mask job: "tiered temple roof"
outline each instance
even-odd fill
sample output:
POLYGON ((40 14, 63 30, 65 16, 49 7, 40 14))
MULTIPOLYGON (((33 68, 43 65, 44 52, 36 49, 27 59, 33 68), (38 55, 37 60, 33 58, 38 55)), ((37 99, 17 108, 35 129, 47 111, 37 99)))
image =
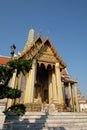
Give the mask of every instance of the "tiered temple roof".
POLYGON ((72 79, 72 78, 69 74, 66 68, 64 69, 62 69, 61 74, 62 81, 68 83, 68 82, 75 83, 76 82, 77 84, 77 81, 72 79))
POLYGON ((53 46, 49 38, 47 37, 44 39, 43 40, 41 36, 38 36, 32 43, 31 45, 27 45, 29 44, 27 43, 23 51, 21 51, 19 56, 17 56, 18 59, 22 57, 26 57, 24 56, 27 55, 27 59, 30 60, 31 60, 35 57, 37 57, 38 53, 42 51, 43 51, 44 48, 45 50, 45 45, 49 46, 49 48, 50 48, 52 52, 54 57, 55 57, 55 60, 60 62, 61 67, 64 68, 66 67, 66 65, 63 61, 61 57, 58 55, 56 50, 53 46))

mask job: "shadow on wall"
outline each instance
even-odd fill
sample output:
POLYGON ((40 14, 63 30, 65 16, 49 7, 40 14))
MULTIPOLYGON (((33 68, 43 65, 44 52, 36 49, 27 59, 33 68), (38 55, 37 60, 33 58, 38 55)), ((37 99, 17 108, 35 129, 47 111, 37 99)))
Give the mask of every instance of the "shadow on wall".
POLYGON ((67 130, 63 127, 51 127, 53 126, 49 127, 49 126, 47 122, 46 122, 48 118, 48 115, 50 114, 46 113, 42 115, 39 115, 39 112, 38 114, 38 118, 34 118, 33 116, 34 116, 33 112, 31 118, 28 114, 28 118, 26 114, 26 117, 25 115, 21 117, 19 117, 15 115, 11 114, 7 115, 5 122, 3 126, 3 129, 1 130, 43 130, 44 127, 46 130, 67 130))

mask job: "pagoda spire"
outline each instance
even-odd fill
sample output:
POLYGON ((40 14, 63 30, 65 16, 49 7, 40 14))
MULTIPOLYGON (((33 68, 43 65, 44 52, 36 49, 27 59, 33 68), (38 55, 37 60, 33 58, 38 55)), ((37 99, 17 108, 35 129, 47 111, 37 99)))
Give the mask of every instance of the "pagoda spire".
POLYGON ((32 27, 29 31, 28 37, 26 45, 26 47, 30 47, 33 43, 34 39, 34 34, 35 32, 33 28, 32 27))

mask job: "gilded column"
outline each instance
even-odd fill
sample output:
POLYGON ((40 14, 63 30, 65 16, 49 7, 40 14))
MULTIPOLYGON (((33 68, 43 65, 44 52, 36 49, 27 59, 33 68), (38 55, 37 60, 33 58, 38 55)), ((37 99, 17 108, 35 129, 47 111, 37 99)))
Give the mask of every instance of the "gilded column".
POLYGON ((31 79, 30 83, 31 81, 30 86, 30 102, 33 102, 34 100, 34 88, 36 76, 36 68, 37 66, 36 59, 33 59, 31 73, 31 77, 30 81, 31 79))
POLYGON ((63 104, 65 104, 65 98, 64 87, 64 82, 60 83, 62 84, 62 90, 63 100, 63 104))
POLYGON ((52 75, 52 83, 53 95, 53 101, 56 102, 57 100, 57 94, 56 81, 55 72, 53 70, 52 75))
POLYGON ((30 84, 29 75, 30 72, 29 72, 27 73, 26 74, 26 84, 25 88, 24 92, 25 90, 24 95, 24 104, 29 103, 30 98, 29 95, 30 87, 29 82, 30 84))
MULTIPOLYGON (((14 71, 16 72, 14 72, 12 77, 9 82, 9 85, 8 86, 12 88, 15 88, 16 76, 16 74, 17 70, 14 71)), ((7 104, 7 108, 8 108, 13 104, 14 100, 12 99, 8 99, 7 104)))
POLYGON ((68 84, 69 95, 70 97, 70 105, 72 106, 73 105, 72 100, 72 87, 70 81, 68 84))
MULTIPOLYGON (((18 75, 17 82, 17 87, 18 85, 17 89, 20 90, 21 90, 21 86, 22 76, 22 72, 18 75)), ((19 103, 20 102, 20 98, 17 98, 16 101, 16 103, 19 103)))
POLYGON ((58 96, 58 100, 59 104, 62 104, 63 103, 63 99, 62 90, 61 79, 60 70, 59 63, 56 63, 55 67, 56 79, 57 90, 58 96))
POLYGON ((74 94, 75 98, 74 101, 75 99, 76 109, 78 113, 79 111, 79 107, 78 100, 77 91, 77 87, 75 82, 74 85, 74 94))
POLYGON ((21 92, 20 103, 24 103, 24 98, 26 85, 27 80, 26 79, 26 75, 23 75, 22 73, 21 78, 21 92))
POLYGON ((48 82, 49 94, 49 102, 50 104, 52 99, 53 99, 52 86, 52 72, 51 71, 47 71, 49 72, 48 77, 48 82))

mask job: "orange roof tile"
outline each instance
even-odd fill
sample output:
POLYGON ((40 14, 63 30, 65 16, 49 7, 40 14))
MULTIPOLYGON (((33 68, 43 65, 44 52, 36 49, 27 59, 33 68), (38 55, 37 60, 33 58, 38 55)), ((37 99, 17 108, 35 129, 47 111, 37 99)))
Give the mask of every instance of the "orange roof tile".
POLYGON ((10 59, 9 57, 0 56, 0 63, 1 65, 5 65, 10 59))

